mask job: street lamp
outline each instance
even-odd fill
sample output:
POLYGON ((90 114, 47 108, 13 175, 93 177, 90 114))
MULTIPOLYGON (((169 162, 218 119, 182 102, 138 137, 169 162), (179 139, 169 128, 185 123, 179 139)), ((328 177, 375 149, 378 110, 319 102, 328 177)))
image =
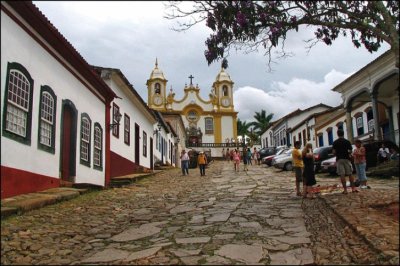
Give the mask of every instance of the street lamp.
POLYGON ((162 126, 158 120, 157 129, 154 130, 153 135, 159 133, 157 132, 161 131, 161 128, 162 126))
POLYGON ((118 109, 117 111, 114 115, 114 119, 112 120, 116 121, 116 123, 110 124, 110 130, 113 130, 113 128, 120 125, 120 123, 122 115, 120 113, 118 109))

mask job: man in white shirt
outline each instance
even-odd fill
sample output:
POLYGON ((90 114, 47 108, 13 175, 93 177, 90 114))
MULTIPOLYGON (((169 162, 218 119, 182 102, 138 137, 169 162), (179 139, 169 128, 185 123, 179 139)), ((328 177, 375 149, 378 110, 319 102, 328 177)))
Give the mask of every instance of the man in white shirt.
POLYGON ((386 144, 382 143, 381 147, 378 151, 378 155, 377 153, 378 159, 378 163, 382 163, 388 160, 389 156, 389 149, 384 145, 386 144))
POLYGON ((181 165, 182 171, 182 175, 187 175, 190 173, 188 172, 189 166, 189 156, 184 149, 183 151, 182 149, 182 153, 180 159, 181 157, 181 165))

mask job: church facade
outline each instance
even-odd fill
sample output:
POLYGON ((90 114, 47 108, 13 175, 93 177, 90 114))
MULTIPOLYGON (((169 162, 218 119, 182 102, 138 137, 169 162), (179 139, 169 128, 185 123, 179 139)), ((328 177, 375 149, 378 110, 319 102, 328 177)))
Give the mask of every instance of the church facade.
POLYGON ((224 147, 231 146, 237 138, 237 113, 234 108, 233 95, 233 87, 234 83, 224 68, 221 69, 212 85, 212 88, 208 99, 203 99, 200 95, 200 88, 192 83, 193 75, 189 76, 191 82, 183 88, 184 94, 180 100, 176 98, 172 88, 167 92, 168 81, 165 77, 163 72, 159 67, 156 59, 155 66, 147 81, 148 97, 148 104, 150 108, 159 111, 163 114, 177 114, 181 115, 185 129, 185 134, 184 138, 186 147, 196 147, 197 150, 212 150, 212 156, 221 154, 214 154, 224 147))

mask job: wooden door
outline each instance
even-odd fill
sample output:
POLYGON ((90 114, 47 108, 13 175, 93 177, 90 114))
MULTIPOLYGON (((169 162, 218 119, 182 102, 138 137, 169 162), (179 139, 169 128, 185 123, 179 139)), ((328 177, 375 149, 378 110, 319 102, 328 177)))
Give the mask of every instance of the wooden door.
POLYGON ((139 167, 140 163, 140 129, 139 125, 135 123, 135 162, 139 167))
POLYGON ((153 171, 154 169, 154 160, 153 156, 154 158, 153 153, 153 138, 150 138, 150 167, 153 171))
POLYGON ((71 101, 67 100, 63 100, 62 111, 61 135, 61 139, 60 144, 61 144, 60 151, 60 176, 62 181, 74 182, 74 178, 76 174, 76 162, 75 164, 76 156, 76 143, 77 121, 77 111, 75 107, 71 101))

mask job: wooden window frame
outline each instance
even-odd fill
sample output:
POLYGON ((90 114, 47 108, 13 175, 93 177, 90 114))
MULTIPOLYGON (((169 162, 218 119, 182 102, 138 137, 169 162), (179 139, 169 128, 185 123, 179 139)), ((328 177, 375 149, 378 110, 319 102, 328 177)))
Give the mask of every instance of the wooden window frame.
POLYGON ((91 124, 91 120, 88 114, 86 113, 82 113, 81 116, 81 122, 80 126, 81 130, 80 137, 80 163, 86 166, 90 167, 91 157, 91 128, 92 130, 91 124), (89 126, 88 131, 84 128, 86 121, 89 126), (86 147, 87 151, 82 150, 86 147), (82 155, 87 155, 87 158, 86 158, 82 155))
POLYGON ((211 117, 207 117, 204 119, 205 125, 205 134, 214 134, 214 119, 211 117), (211 127, 211 129, 209 129, 206 127, 211 127))
MULTIPOLYGON (((32 117, 33 94, 34 90, 34 81, 24 66, 16 62, 12 62, 7 64, 7 71, 5 89, 4 94, 3 117, 2 135, 9 138, 26 145, 31 145, 31 139, 32 117), (27 81, 29 85, 27 95, 28 98, 27 103, 27 107, 23 108, 24 107, 18 105, 18 101, 17 96, 13 97, 10 93, 10 87, 15 83, 10 83, 14 81, 14 73, 12 76, 12 72, 18 73, 24 77, 27 81), (10 114, 12 109, 26 115, 24 121, 24 127, 25 131, 23 135, 19 134, 12 130, 8 129, 9 117, 11 117, 7 115, 10 106, 10 114)), ((18 97, 22 99, 19 95, 18 97)))
POLYGON ((54 154, 55 154, 55 145, 56 123, 56 116, 57 102, 57 98, 52 89, 49 86, 45 85, 41 86, 40 99, 39 107, 38 130, 38 149, 54 154), (42 128, 45 124, 50 125, 50 132, 51 130, 50 139, 50 145, 45 145, 47 144, 42 143, 41 139, 42 135, 42 128), (46 103, 44 103, 44 96, 46 95, 53 101, 51 106, 46 107, 46 103), (43 117, 43 112, 47 112, 47 116, 52 119, 50 119, 43 117), (48 109, 52 108, 52 110, 48 109))
POLYGON ((111 123, 115 125, 112 130, 112 135, 116 137, 117 138, 119 138, 119 129, 120 125, 116 119, 116 114, 119 113, 120 113, 120 109, 118 105, 114 103, 113 103, 112 120, 114 121, 111 123))
POLYGON ((143 152, 142 152, 144 157, 147 157, 147 134, 144 130, 142 133, 142 144, 143 152))
POLYGON ((97 170, 103 170, 103 130, 101 126, 97 121, 94 125, 93 144, 93 168, 97 170), (98 162, 97 161, 96 157, 99 157, 98 162))
POLYGON ((128 145, 129 147, 130 145, 130 118, 125 112, 124 117, 124 143, 128 145))

